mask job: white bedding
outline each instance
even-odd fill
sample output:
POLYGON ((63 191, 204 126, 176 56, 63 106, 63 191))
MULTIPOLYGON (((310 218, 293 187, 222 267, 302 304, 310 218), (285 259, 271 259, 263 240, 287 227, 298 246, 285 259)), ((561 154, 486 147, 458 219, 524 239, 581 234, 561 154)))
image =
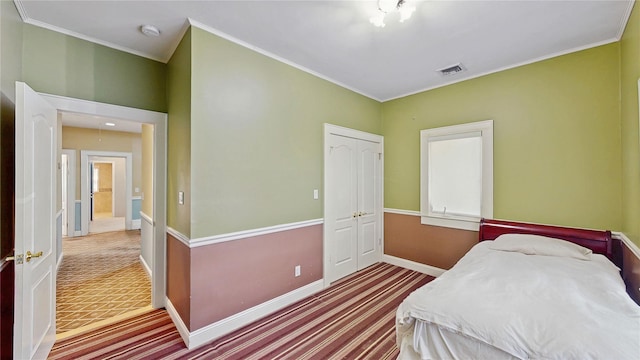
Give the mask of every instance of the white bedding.
POLYGON ((533 255, 489 249, 490 240, 478 244, 451 269, 438 278, 409 295, 397 310, 396 323, 398 345, 401 351, 399 359, 438 359, 442 358, 485 359, 511 358, 530 359, 640 359, 640 308, 628 296, 618 268, 602 255, 591 255, 590 261, 564 257, 533 255))

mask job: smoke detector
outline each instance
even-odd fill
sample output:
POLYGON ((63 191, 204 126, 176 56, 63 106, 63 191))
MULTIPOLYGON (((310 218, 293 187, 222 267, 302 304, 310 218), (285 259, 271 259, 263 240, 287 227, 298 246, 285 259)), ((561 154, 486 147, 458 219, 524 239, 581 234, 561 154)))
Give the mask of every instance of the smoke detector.
POLYGON ((144 35, 152 37, 158 37, 160 34, 160 30, 156 27, 152 25, 142 25, 141 27, 140 25, 140 30, 144 35))
POLYGON ((446 76, 447 76, 459 73, 468 70, 460 63, 441 69, 437 70, 441 75, 446 76))

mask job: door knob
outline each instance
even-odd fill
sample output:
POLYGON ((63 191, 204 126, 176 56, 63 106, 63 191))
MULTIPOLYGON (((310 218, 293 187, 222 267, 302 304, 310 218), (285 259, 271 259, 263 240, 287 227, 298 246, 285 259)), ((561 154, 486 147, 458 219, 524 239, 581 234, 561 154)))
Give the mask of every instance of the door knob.
POLYGON ((38 251, 40 252, 34 254, 29 251, 27 251, 25 256, 25 260, 28 262, 30 262, 32 258, 42 257, 43 253, 42 251, 38 251))

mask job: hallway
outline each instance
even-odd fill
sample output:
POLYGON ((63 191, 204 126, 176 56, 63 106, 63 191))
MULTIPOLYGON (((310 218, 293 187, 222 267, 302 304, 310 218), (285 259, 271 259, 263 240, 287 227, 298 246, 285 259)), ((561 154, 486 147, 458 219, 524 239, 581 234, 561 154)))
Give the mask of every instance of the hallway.
POLYGON ((140 230, 96 233, 87 236, 63 239, 63 259, 57 274, 57 308, 56 323, 58 335, 87 325, 132 311, 151 304, 151 287, 149 278, 140 262, 140 230))

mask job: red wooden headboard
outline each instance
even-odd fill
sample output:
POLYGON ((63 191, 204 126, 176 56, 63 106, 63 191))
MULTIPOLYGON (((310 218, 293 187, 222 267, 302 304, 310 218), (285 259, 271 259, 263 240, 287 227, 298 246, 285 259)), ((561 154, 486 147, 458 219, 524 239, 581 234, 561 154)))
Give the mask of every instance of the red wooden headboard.
POLYGON ((613 258, 612 240, 611 231, 588 230, 545 225, 498 220, 488 219, 482 219, 480 223, 479 234, 479 241, 495 240, 499 235, 510 233, 529 234, 533 234, 551 237, 561 239, 572 242, 590 249, 595 253, 604 255, 611 259, 613 258))

